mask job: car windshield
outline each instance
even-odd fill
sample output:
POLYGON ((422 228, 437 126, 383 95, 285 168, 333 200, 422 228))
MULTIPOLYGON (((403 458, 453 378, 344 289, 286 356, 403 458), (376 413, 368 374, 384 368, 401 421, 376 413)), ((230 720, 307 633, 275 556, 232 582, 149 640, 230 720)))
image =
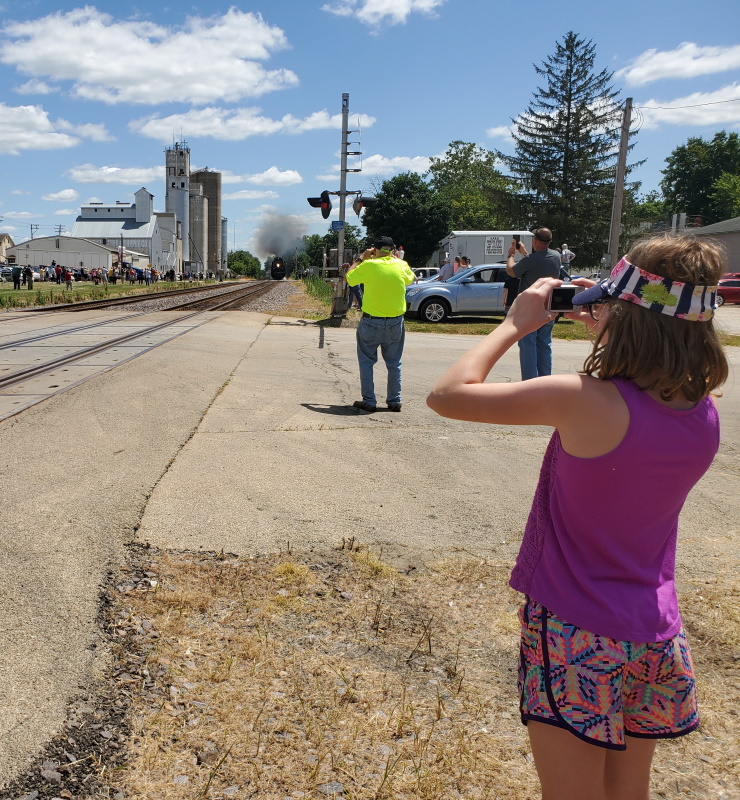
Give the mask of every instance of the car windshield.
POLYGON ((460 270, 451 277, 447 282, 457 282, 460 280, 473 274, 474 271, 478 269, 478 267, 470 267, 464 270, 460 270))

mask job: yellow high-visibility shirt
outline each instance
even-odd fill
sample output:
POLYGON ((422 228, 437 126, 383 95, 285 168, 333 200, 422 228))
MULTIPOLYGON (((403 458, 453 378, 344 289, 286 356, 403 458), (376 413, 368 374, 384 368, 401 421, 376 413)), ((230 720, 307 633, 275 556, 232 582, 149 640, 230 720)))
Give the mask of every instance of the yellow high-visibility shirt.
POLYGON ((405 287, 414 282, 415 276, 406 262, 389 255, 365 260, 346 275, 349 286, 364 284, 362 311, 371 315, 379 317, 391 317, 403 315, 406 310, 405 287))

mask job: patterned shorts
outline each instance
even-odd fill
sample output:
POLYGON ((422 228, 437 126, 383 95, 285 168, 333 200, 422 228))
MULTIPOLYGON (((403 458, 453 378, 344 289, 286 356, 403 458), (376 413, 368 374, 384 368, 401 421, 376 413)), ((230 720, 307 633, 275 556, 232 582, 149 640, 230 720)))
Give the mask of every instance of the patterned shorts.
POLYGON ((566 729, 584 741, 607 748, 618 750, 626 750, 625 735, 646 738, 671 738, 686 734, 698 728, 699 720, 691 655, 683 628, 674 638, 658 642, 642 643, 616 640, 600 636, 565 622, 529 598, 520 610, 521 640, 518 684, 522 722, 539 721, 566 729))

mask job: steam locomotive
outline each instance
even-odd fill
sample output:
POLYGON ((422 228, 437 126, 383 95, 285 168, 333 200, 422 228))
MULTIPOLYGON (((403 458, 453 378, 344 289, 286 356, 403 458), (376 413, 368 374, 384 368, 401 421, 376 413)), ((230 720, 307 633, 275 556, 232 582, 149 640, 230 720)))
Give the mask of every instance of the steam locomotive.
POLYGON ((286 275, 286 268, 284 260, 278 257, 274 257, 272 262, 270 271, 272 280, 283 280, 286 275))

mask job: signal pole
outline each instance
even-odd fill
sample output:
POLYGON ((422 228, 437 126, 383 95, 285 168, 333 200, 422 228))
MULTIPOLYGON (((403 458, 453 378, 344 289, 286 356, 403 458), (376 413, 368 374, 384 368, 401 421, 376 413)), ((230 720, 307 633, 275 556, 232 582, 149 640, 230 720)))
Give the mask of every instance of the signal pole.
POLYGON ((608 249, 608 262, 604 266, 609 272, 614 267, 618 260, 619 244, 622 222, 622 206, 629 134, 631 120, 632 98, 626 98, 622 121, 620 144, 617 165, 608 249))
POLYGON ((346 194, 346 177, 347 171, 348 137, 349 93, 342 93, 342 132, 340 174, 339 207, 339 217, 340 227, 338 231, 337 256, 338 278, 332 302, 331 317, 344 317, 348 309, 347 286, 345 276, 342 271, 342 266, 344 259, 346 194))

